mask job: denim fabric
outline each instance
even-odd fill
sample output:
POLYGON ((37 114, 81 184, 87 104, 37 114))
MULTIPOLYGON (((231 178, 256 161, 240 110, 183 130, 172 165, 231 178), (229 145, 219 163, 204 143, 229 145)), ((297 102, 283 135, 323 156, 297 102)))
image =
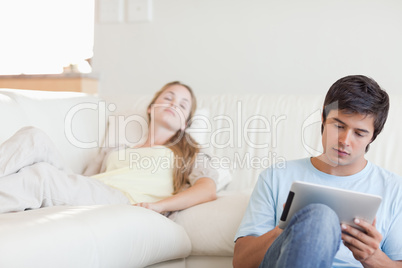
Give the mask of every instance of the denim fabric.
POLYGON ((281 235, 276 239, 266 253, 263 260, 260 265, 261 268, 274 267, 280 268, 293 267, 301 268, 328 267, 332 267, 334 257, 339 248, 341 239, 341 230, 339 220, 335 212, 327 206, 320 204, 311 204, 297 212, 292 218, 288 225, 283 231, 281 235))

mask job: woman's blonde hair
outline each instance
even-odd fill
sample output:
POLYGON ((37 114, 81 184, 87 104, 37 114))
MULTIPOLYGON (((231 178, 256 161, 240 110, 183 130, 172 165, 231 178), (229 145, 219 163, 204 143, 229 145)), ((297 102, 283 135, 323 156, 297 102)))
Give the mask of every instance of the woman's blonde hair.
MULTIPOLYGON (((184 130, 180 129, 176 133, 165 145, 170 148, 173 152, 175 156, 174 166, 173 173, 173 182, 174 190, 173 194, 176 194, 189 184, 189 180, 188 178, 192 171, 194 166, 197 154, 199 150, 197 142, 184 130)), ((178 81, 174 81, 166 84, 156 93, 148 106, 149 111, 155 102, 158 97, 167 89, 172 86, 177 85, 185 87, 189 92, 191 96, 191 106, 190 113, 186 121, 186 129, 190 125, 192 117, 193 117, 197 107, 195 95, 190 87, 178 81)), ((149 115, 148 113, 149 121, 151 121, 150 113, 149 115)))

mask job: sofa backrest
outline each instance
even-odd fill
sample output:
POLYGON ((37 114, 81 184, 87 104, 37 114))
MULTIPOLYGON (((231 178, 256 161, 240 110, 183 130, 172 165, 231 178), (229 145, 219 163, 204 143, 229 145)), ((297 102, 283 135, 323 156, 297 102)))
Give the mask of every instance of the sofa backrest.
POLYGON ((200 97, 200 106, 207 107, 210 112, 211 121, 213 131, 210 136, 211 147, 209 148, 213 155, 221 157, 223 163, 230 162, 230 169, 233 175, 233 181, 228 189, 241 189, 253 187, 260 172, 275 163, 279 166, 284 165, 285 161, 315 154, 320 151, 320 116, 321 96, 289 95, 221 95, 221 96, 200 97))
POLYGON ((54 92, 25 90, 5 89, 0 89, 0 123, 1 127, 0 136, 0 143, 2 143, 11 136, 19 129, 24 126, 35 126, 45 131, 54 142, 64 158, 64 159, 75 172, 81 173, 89 161, 97 154, 98 150, 99 139, 103 140, 105 128, 100 127, 98 104, 100 100, 99 98, 81 93, 65 92, 54 92))
MULTIPOLYGON (((282 164, 287 160, 318 155, 322 151, 320 130, 321 124, 321 109, 324 96, 318 95, 282 95, 278 94, 256 95, 210 95, 197 95, 199 108, 189 131, 210 155, 215 166, 229 170, 233 178, 228 187, 229 190, 237 190, 252 189, 260 172, 273 163, 282 164)), ((143 132, 138 130, 147 119, 146 107, 153 96, 149 94, 128 96, 116 96, 103 99, 81 93, 63 92, 48 92, 21 90, 0 89, 0 123, 2 127, 0 134, 1 143, 23 126, 32 125, 43 129, 54 141, 67 162, 75 172, 81 173, 84 168, 94 157, 98 151, 97 145, 105 146, 105 141, 112 144, 138 141, 143 132), (109 123, 108 136, 104 137, 105 129, 109 123), (117 127, 118 123, 124 126, 117 127)), ((399 138, 402 134, 402 126, 399 122, 399 116, 402 112, 402 95, 391 96, 391 108, 388 120, 383 131, 371 146, 366 158, 374 163, 402 176, 402 168, 396 153, 402 150, 402 142, 399 138)))
MULTIPOLYGON (((322 152, 321 137, 321 114, 324 95, 283 95, 277 94, 255 95, 232 95, 226 94, 208 95, 197 95, 198 112, 193 123, 191 132, 211 156, 216 166, 229 170, 233 179, 227 189, 232 190, 240 190, 252 188, 257 180, 259 173, 273 163, 280 165, 285 161, 305 157, 316 156, 322 152)), ((402 96, 391 96, 391 108, 388 120, 383 131, 372 145, 366 156, 372 162, 402 176, 402 168, 395 154, 402 149, 402 142, 398 137, 402 135, 402 127, 399 123, 398 115, 402 113, 402 107, 397 104, 402 103, 402 96)), ((116 104, 115 115, 123 115, 126 119, 130 115, 135 114, 146 120, 146 108, 153 95, 145 94, 125 97, 117 96, 107 98, 109 103, 116 104)), ((140 124, 134 119, 125 126, 124 136, 137 136, 132 141, 138 141, 140 134, 132 130, 140 124)))

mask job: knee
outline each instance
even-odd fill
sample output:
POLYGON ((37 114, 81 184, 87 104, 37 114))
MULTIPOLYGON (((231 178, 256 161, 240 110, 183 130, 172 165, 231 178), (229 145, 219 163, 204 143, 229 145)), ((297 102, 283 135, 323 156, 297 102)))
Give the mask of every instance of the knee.
MULTIPOLYGON (((332 264, 333 257, 336 253, 338 251, 341 240, 341 230, 338 216, 332 209, 325 205, 319 204, 311 204, 298 211, 292 218, 288 226, 287 226, 282 234, 285 234, 289 242, 288 244, 297 245, 297 252, 298 256, 310 255, 313 254, 318 260, 328 260, 332 264)), ((310 267, 309 265, 305 265, 302 267, 310 267)))
POLYGON ((335 211, 326 205, 322 204, 311 204, 302 209, 302 210, 306 210, 306 212, 311 220, 317 222, 328 224, 330 224, 334 223, 339 224, 339 219, 335 211))
POLYGON ((338 217, 336 213, 329 207, 325 205, 321 204, 310 204, 299 211, 294 215, 293 219, 295 222, 304 223, 308 229, 313 230, 319 235, 320 233, 333 234, 336 238, 341 232, 340 226, 340 222, 338 217))

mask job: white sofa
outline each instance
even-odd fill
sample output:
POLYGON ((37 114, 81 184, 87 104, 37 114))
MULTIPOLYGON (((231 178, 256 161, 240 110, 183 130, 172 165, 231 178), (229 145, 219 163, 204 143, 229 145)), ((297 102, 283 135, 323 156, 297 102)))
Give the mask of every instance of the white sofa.
MULTIPOLYGON (((0 267, 179 267, 232 267, 233 238, 247 205, 249 195, 261 171, 273 162, 279 162, 318 154, 321 150, 320 127, 320 110, 326 89, 320 95, 230 95, 198 96, 199 110, 191 131, 220 169, 223 181, 227 181, 229 170, 232 181, 219 192, 217 200, 180 211, 171 219, 142 208, 121 205, 117 206, 53 207, 0 215, 0 267)), ((144 115, 145 108, 150 99, 151 95, 107 97, 103 98, 77 93, 0 89, 0 143, 4 141, 23 126, 32 125, 43 129, 54 141, 68 163, 75 172, 81 173, 98 152, 97 146, 102 146, 106 143, 121 142, 121 137, 134 136, 140 122, 139 117, 126 117, 132 114, 144 115), (119 116, 127 121, 119 121, 119 116)), ((396 154, 402 150, 402 127, 397 117, 402 113, 402 96, 391 96, 391 111, 384 131, 373 144, 367 156, 371 161, 401 175, 402 170, 396 154)))

